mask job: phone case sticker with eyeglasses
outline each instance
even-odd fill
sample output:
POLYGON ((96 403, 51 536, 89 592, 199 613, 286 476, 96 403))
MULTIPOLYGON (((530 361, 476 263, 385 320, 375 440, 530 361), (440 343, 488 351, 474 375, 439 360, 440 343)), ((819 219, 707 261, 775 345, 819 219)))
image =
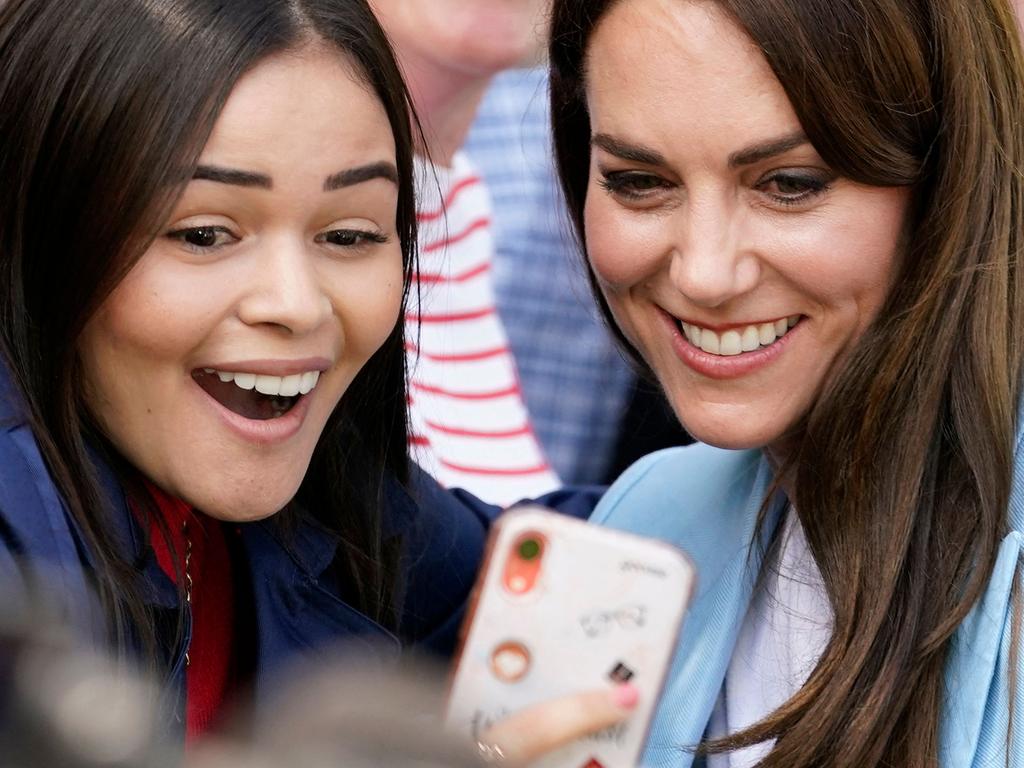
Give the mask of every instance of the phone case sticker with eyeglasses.
POLYGON ((475 586, 452 681, 447 714, 447 726, 487 748, 484 730, 499 720, 532 704, 628 680, 640 690, 640 703, 626 722, 565 747, 533 764, 542 768, 626 768, 637 764, 673 652, 683 616, 694 586, 695 574, 691 561, 679 550, 666 543, 584 523, 535 506, 518 508, 504 514, 492 529, 483 570, 475 586))

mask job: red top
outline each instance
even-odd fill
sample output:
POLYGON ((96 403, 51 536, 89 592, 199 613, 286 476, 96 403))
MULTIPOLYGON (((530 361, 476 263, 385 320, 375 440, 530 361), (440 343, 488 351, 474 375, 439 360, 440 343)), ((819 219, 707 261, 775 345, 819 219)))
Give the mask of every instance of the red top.
POLYGON ((230 556, 222 523, 192 510, 188 504, 171 497, 148 482, 147 488, 169 530, 171 547, 154 526, 151 543, 160 567, 173 580, 182 575, 185 596, 191 595, 192 630, 186 672, 186 744, 190 743, 216 724, 232 687, 231 662, 234 639, 234 594, 230 556), (190 551, 187 568, 184 559, 190 551), (186 575, 191 576, 191 590, 186 575))

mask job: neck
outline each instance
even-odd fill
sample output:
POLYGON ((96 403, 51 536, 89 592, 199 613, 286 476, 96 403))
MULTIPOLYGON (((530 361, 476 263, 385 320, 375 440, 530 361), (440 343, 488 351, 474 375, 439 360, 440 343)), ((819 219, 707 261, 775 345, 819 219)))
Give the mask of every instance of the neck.
POLYGON ((432 162, 441 166, 450 166, 453 158, 465 140, 492 76, 473 74, 444 67, 413 54, 402 57, 403 69, 408 81, 417 113, 423 127, 425 145, 418 148, 421 154, 427 154, 432 162))

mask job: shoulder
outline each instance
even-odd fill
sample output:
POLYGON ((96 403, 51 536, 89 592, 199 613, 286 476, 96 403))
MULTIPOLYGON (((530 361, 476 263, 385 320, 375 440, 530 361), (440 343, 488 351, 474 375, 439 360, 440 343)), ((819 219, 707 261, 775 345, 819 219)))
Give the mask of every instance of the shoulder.
POLYGON ((628 469, 611 487, 597 508, 592 519, 596 522, 670 540, 679 540, 691 526, 707 523, 712 518, 716 527, 723 527, 734 517, 736 523, 744 523, 752 508, 756 512, 770 488, 771 474, 762 453, 756 450, 740 451, 725 450, 698 443, 690 446, 666 449, 644 457, 628 469))
POLYGON ((4 591, 4 602, 17 601, 20 596, 35 602, 41 598, 84 639, 99 640, 102 636, 102 619, 91 588, 86 549, 44 461, 35 438, 28 424, 6 422, 0 429, 0 583, 4 591))
POLYGON ((434 584, 438 597, 443 598, 446 593, 458 594, 474 580, 490 525, 502 509, 486 503, 465 491, 445 489, 425 471, 413 464, 408 483, 403 485, 392 479, 387 485, 385 523, 389 534, 401 537, 411 576, 434 584))
POLYGON ((463 492, 445 490, 425 472, 413 465, 408 483, 403 485, 392 479, 386 487, 386 524, 389 534, 400 537, 402 554, 401 574, 404 590, 399 634, 406 641, 426 650, 446 656, 451 654, 481 559, 489 523, 500 511, 463 492))
MULTIPOLYGON (((72 600, 80 600, 85 593, 86 571, 89 567, 89 555, 80 531, 72 518, 40 448, 22 399, 4 365, 0 363, 0 556, 46 582, 57 581, 57 589, 72 600)), ((121 489, 105 464, 90 456, 103 493, 110 494, 121 489)))
POLYGON ((61 508, 60 499, 30 427, 23 420, 5 419, 0 430, 0 518, 4 522, 2 529, 9 548, 17 550, 29 548, 52 529, 47 519, 61 508))
POLYGON ((52 501, 58 498, 29 426, 25 405, 6 362, 0 359, 0 582, 5 586, 5 599, 13 598, 28 577, 27 564, 43 553, 52 553, 55 547, 49 519, 55 512, 52 501))
POLYGON ((6 363, 0 358, 0 518, 4 519, 9 529, 17 529, 17 523, 23 519, 29 520, 38 517, 53 486, 52 481, 40 454, 37 443, 31 429, 24 400, 6 363))

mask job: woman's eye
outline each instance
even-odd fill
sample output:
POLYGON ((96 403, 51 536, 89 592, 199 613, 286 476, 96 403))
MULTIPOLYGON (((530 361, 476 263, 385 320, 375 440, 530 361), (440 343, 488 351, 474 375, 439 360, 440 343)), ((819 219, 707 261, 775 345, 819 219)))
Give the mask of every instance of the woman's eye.
POLYGON ((217 226, 202 226, 179 229, 168 233, 167 237, 180 241, 191 250, 198 251, 205 251, 217 248, 237 240, 234 234, 225 227, 217 226))
POLYGON ((380 244, 388 242, 388 237, 381 232, 347 229, 339 229, 322 233, 317 236, 317 241, 344 248, 352 248, 371 243, 380 244))
POLYGON ((599 184, 610 193, 631 200, 640 200, 668 186, 668 182, 654 174, 634 171, 623 171, 619 172, 604 172, 599 184))
POLYGON ((780 172, 763 179, 756 187, 767 194, 775 201, 785 205, 794 205, 806 202, 829 189, 832 178, 807 174, 785 173, 780 172))

